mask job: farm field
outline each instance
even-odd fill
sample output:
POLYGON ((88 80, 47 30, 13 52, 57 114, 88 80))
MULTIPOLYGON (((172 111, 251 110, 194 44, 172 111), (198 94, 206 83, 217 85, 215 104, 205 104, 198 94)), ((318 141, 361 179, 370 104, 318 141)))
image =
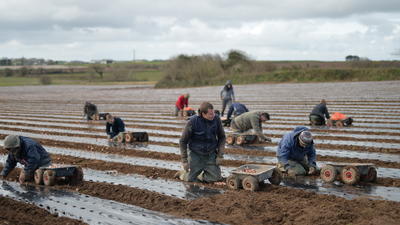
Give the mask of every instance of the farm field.
MULTIPOLYGON (((210 101, 220 111, 221 105, 219 98, 220 87, 205 87, 181 89, 154 89, 152 85, 60 86, 46 86, 2 87, 0 91, 0 145, 5 136, 12 134, 30 137, 40 142, 50 153, 54 162, 79 165, 84 169, 84 183, 78 186, 58 185, 51 188, 32 184, 22 185, 17 184, 18 170, 13 171, 0 187, 0 208, 4 213, 0 219, 10 223, 23 223, 27 218, 26 211, 33 223, 50 224, 223 224, 398 224, 400 220, 400 81, 379 82, 353 82, 317 83, 234 85, 237 101, 243 103, 251 110, 264 110, 270 113, 272 119, 263 125, 264 133, 272 139, 272 143, 247 147, 227 146, 221 168, 224 176, 228 176, 232 169, 246 163, 276 164, 276 147, 282 135, 299 125, 308 126, 308 114, 321 98, 327 99, 329 112, 341 112, 354 118, 354 125, 347 128, 312 127, 312 132, 315 138, 318 167, 330 162, 363 163, 373 163, 377 166, 378 176, 377 182, 351 186, 340 183, 326 184, 317 176, 286 179, 278 186, 267 184, 259 192, 235 191, 212 184, 197 184, 182 182, 173 178, 180 165, 179 138, 186 120, 172 116, 176 99, 181 94, 190 93, 190 106, 197 108, 202 101, 210 101), (149 143, 144 145, 111 145, 106 139, 104 121, 87 121, 83 119, 82 110, 85 101, 90 101, 97 105, 100 112, 108 112, 123 119, 128 131, 148 131, 150 138, 149 143), (10 210, 4 205, 13 205, 14 210, 10 210)), ((0 148, 0 166, 1 170, 6 158, 6 150, 0 148)))

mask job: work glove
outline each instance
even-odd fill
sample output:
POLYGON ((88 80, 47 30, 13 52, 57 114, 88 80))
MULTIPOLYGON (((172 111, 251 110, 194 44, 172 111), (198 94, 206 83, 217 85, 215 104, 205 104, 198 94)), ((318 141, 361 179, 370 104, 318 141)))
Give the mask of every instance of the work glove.
POLYGON ((315 175, 317 171, 315 167, 310 167, 308 173, 310 175, 315 175))
POLYGON ((183 162, 182 165, 182 169, 186 171, 189 171, 189 166, 188 162, 183 162))
POLYGON ((287 172, 290 167, 290 165, 289 164, 285 164, 284 166, 284 170, 287 172))

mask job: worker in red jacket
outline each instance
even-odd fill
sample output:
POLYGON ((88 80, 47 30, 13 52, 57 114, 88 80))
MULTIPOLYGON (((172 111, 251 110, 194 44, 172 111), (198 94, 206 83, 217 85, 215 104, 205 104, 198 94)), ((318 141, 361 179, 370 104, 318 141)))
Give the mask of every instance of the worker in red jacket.
POLYGON ((175 116, 178 116, 178 112, 182 117, 183 115, 184 107, 188 107, 188 101, 190 96, 188 93, 180 96, 179 97, 177 101, 176 100, 175 109, 175 116))

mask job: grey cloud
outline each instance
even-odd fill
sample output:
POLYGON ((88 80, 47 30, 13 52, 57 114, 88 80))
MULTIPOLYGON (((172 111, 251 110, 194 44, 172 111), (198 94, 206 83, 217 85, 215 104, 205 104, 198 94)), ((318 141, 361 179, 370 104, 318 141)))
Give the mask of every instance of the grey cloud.
MULTIPOLYGON (((274 1, 246 0, 206 0, 197 2, 184 0, 157 0, 153 1, 137 0, 133 1, 125 0, 84 0, 32 0, 28 1, 12 0, 3 0, 0 7, 0 52, 6 56, 12 56, 14 47, 1 47, 11 40, 17 40, 24 45, 19 51, 30 51, 34 54, 55 54, 50 50, 46 52, 42 47, 58 49, 66 46, 70 43, 76 43, 80 48, 66 48, 64 57, 69 57, 82 51, 86 52, 79 57, 88 58, 101 58, 108 54, 114 58, 128 57, 119 55, 124 46, 134 46, 145 58, 167 58, 178 53, 220 53, 233 48, 246 50, 258 58, 276 58, 290 53, 290 57, 312 57, 320 52, 323 57, 337 57, 348 49, 352 51, 373 52, 374 45, 367 44, 372 40, 383 42, 385 36, 390 35, 398 22, 389 21, 390 18, 400 18, 400 1, 396 0, 366 1, 362 0, 302 0, 294 1, 288 0, 274 1), (333 35, 329 37, 310 35, 313 26, 318 27, 327 22, 344 23, 351 21, 369 28, 367 32, 341 35, 333 35), (263 28, 259 36, 240 31, 242 26, 252 27, 251 23, 257 24, 278 21, 277 26, 284 26, 279 29, 263 28), (229 37, 225 32, 230 29, 241 36, 229 37)), ((389 43, 385 44, 386 48, 393 48, 398 38, 389 43)), ((380 51, 380 57, 384 57, 384 53, 380 51)))

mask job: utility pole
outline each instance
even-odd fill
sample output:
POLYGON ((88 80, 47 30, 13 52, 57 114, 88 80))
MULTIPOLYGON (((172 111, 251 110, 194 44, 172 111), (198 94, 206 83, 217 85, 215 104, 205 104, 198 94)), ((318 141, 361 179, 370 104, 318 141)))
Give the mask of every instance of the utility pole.
POLYGON ((135 62, 135 49, 133 49, 133 62, 135 62))

